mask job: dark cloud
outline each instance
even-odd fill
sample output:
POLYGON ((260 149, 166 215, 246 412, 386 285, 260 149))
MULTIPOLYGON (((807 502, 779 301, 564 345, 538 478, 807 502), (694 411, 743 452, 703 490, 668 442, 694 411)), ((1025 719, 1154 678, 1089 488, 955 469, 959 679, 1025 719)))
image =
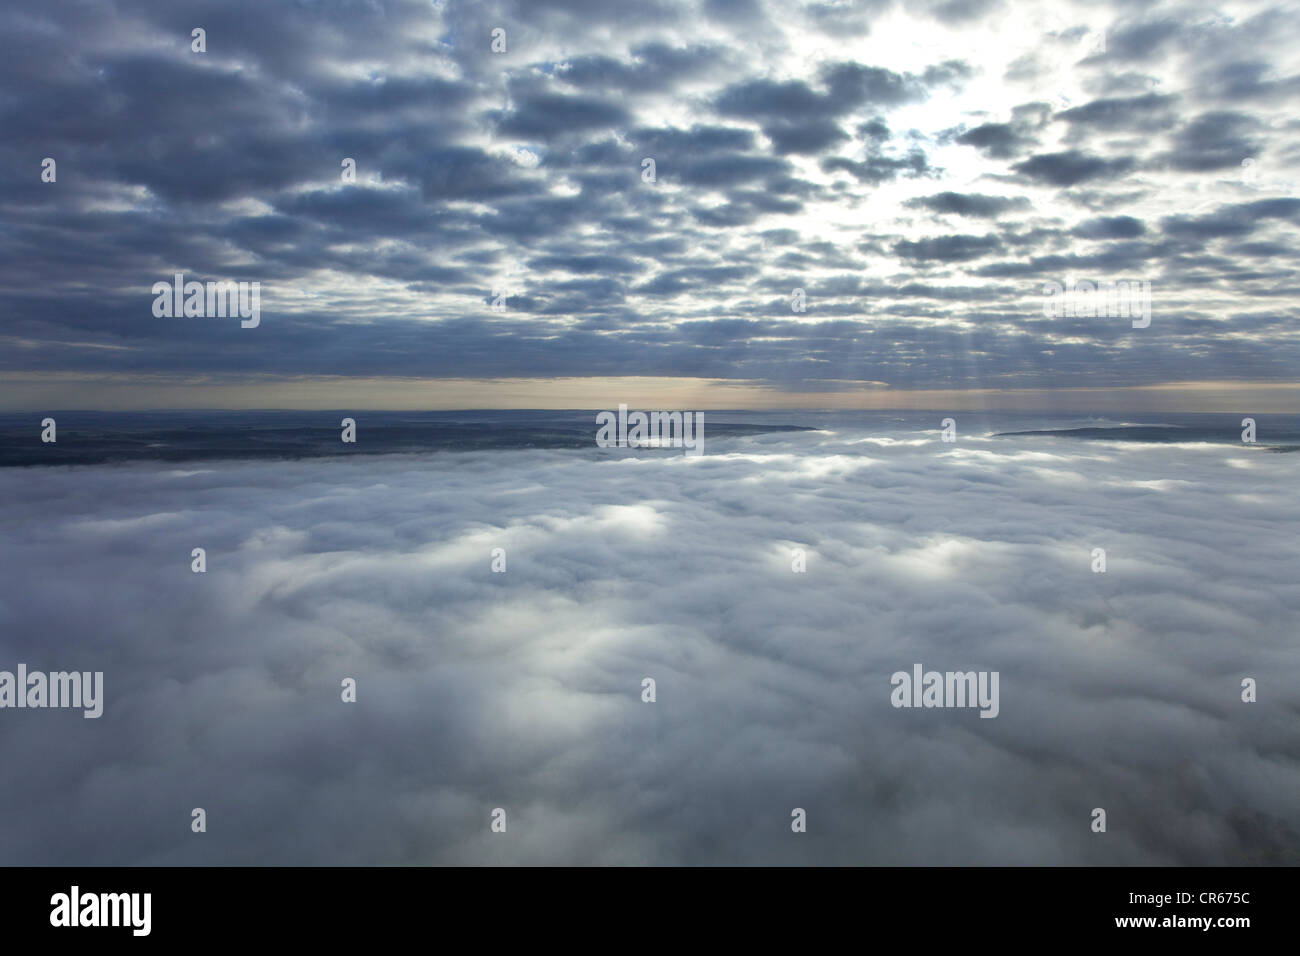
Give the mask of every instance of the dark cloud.
POLYGON ((1186 34, 1187 22, 1171 17, 1122 24, 1107 31, 1105 57, 1112 61, 1121 61, 1150 56, 1164 52, 1164 48, 1186 34))
POLYGON ((1032 103, 1019 105, 1013 110, 1011 122, 1002 123, 984 123, 968 129, 962 128, 945 131, 944 138, 951 138, 957 143, 974 147, 992 158, 1001 159, 1011 158, 1033 148, 1038 141, 1040 131, 1046 123, 1049 111, 1046 104, 1032 103))
POLYGON ((797 154, 818 155, 849 138, 838 124, 828 120, 814 120, 803 123, 773 123, 764 127, 764 132, 772 142, 774 151, 780 154, 797 154))
POLYGON ((1300 94, 1300 75, 1272 78, 1273 65, 1264 60, 1236 60, 1213 68, 1203 77, 1204 87, 1218 99, 1237 103, 1255 101, 1287 103, 1300 94))
POLYGON ((1207 239, 1244 236, 1255 232, 1265 220, 1282 220, 1300 224, 1300 199, 1287 198, 1256 201, 1251 203, 1221 206, 1214 212, 1198 216, 1180 215, 1167 218, 1162 222, 1162 229, 1168 235, 1182 238, 1207 239))
POLYGON ((907 201, 908 206, 924 208, 937 212, 980 218, 994 218, 1009 210, 1027 207, 1030 202, 1023 197, 1007 197, 976 194, 963 194, 947 191, 926 197, 920 197, 907 201))
POLYGON ((829 36, 838 37, 848 36, 857 37, 869 35, 872 18, 888 9, 894 0, 826 0, 826 2, 811 2, 804 7, 804 13, 815 27, 829 36))
POLYGON ((558 78, 573 86, 601 91, 616 89, 629 93, 658 92, 712 71, 722 69, 731 59, 731 51, 717 46, 697 45, 673 47, 663 43, 649 43, 631 50, 628 60, 600 54, 572 57, 555 72, 558 78))
POLYGON ((1056 186, 1066 187, 1105 177, 1113 177, 1128 171, 1136 164, 1132 157, 1105 158, 1079 151, 1070 151, 1034 155, 1010 168, 1030 180, 1056 186))
POLYGON ((934 174, 923 151, 914 148, 904 156, 869 155, 865 160, 857 161, 838 157, 821 161, 821 168, 828 172, 842 171, 850 174, 861 182, 875 185, 892 180, 902 175, 912 178, 923 177, 934 174))
POLYGON ((1002 244, 995 236, 951 235, 913 241, 902 241, 896 244, 895 249, 899 255, 905 258, 922 261, 963 262, 989 255, 1002 249, 1002 244))
POLYGON ((1219 111, 1200 115, 1176 131, 1172 137, 1171 148, 1165 155, 1165 160, 1176 169, 1201 171, 1240 167, 1243 160, 1255 158, 1261 150, 1261 141, 1252 135, 1259 131, 1260 123, 1253 117, 1237 112, 1219 111))
POLYGON ((1021 130, 1009 123, 986 123, 975 127, 956 136, 956 142, 978 148, 997 158, 1008 158, 1018 154, 1033 145, 1034 141, 1021 130))
POLYGON ((628 122, 629 114, 618 104, 588 97, 542 94, 529 97, 511 109, 493 114, 498 118, 498 131, 506 135, 548 140, 572 133, 621 126, 628 122))
POLYGON ((1057 114, 1057 118, 1088 131, 1128 131, 1152 133, 1171 127, 1176 121, 1175 107, 1178 99, 1173 96, 1150 93, 1141 96, 1098 99, 1078 107, 1065 110, 1057 114))
POLYGON ((1146 232, 1145 224, 1140 220, 1130 216, 1114 216, 1093 218, 1080 223, 1073 229, 1073 235, 1087 239, 1130 239, 1139 237, 1146 232))

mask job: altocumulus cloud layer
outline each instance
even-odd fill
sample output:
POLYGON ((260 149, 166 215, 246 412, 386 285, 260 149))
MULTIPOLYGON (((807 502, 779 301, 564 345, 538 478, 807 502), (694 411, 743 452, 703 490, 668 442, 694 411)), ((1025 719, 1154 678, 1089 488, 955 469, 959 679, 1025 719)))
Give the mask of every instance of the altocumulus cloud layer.
POLYGON ((98 721, 70 711, 7 711, 0 727, 0 847, 8 863, 1198 863, 1295 860, 1297 770, 1296 501, 1290 456, 1199 444, 1157 446, 965 435, 948 446, 935 433, 842 431, 714 440, 706 457, 536 451, 399 456, 320 462, 4 470, 0 608, 3 666, 105 671, 106 709, 98 721), (889 675, 912 666, 1000 671, 1000 715, 990 721, 969 710, 893 710, 889 675), (1241 677, 1259 679, 1260 703, 1240 702, 1241 677), (208 573, 190 573, 189 551, 207 548, 208 573), (493 807, 508 810, 507 834, 488 832, 493 807), (790 833, 791 808, 808 810, 808 833, 790 833), (208 833, 190 833, 191 808, 207 809, 208 833), (1108 833, 1089 832, 1092 808, 1108 810, 1108 833), (507 573, 490 573, 491 548, 507 549, 507 573), (1091 573, 1091 548, 1107 548, 1108 572, 1091 573), (357 678, 357 703, 340 701, 341 678, 357 678), (657 679, 658 702, 640 702, 643 677, 657 679), (807 550, 807 573, 791 573, 791 549, 807 550))
POLYGON ((0 14, 0 218, 0 305, 6 316, 0 364, 6 371, 146 376, 530 376, 646 375, 738 379, 804 389, 1101 386, 1187 381, 1293 381, 1296 367, 1297 99, 1300 95, 1300 28, 1290 9, 1266 3, 865 2, 519 0, 283 4, 135 0, 11 6, 0 14), (200 280, 261 281, 263 322, 254 333, 223 321, 154 319, 150 286, 178 271, 200 280), (1123 320, 1043 317, 1043 283, 1068 279, 1152 281, 1154 322, 1139 334, 1123 320), (42 158, 58 161, 57 183, 40 182, 42 158), (791 313, 792 289, 807 291, 808 312, 791 313), (509 290, 506 312, 490 310, 493 288, 509 290), (341 183, 342 159, 356 160, 356 183, 341 183), (206 53, 191 52, 192 29, 206 30, 206 53), (644 159, 656 161, 656 182, 642 181, 644 159), (505 53, 490 50, 496 28, 505 31, 505 53))

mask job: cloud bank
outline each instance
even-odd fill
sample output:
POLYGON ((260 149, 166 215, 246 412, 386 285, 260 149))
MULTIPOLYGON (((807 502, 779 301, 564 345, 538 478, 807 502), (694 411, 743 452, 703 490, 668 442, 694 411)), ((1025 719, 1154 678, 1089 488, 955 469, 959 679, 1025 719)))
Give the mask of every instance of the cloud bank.
POLYGON ((452 453, 309 462, 1 470, 0 667, 104 671, 104 715, 7 709, 0 721, 0 852, 9 864, 1226 864, 1294 861, 1300 842, 1294 795, 1299 790, 1296 521, 1292 457, 1210 444, 1143 445, 959 433, 957 444, 930 432, 843 430, 713 439, 703 457, 598 450, 452 453), (890 707, 890 674, 919 662, 929 669, 999 671, 1000 714, 890 707), (1240 701, 1242 677, 1258 679, 1259 703, 1240 701), (207 810, 207 833, 189 832, 192 808, 207 810), (207 549, 207 573, 190 572, 192 548, 207 549), (793 808, 807 810, 807 834, 790 832, 793 808), (489 832, 491 811, 507 810, 507 833, 489 832), (1090 832, 1093 808, 1106 808, 1108 832, 1090 832), (1092 573, 1092 548, 1107 549, 1107 573, 1092 573), (342 678, 357 680, 357 702, 341 701, 342 678), (505 548, 507 571, 491 572, 492 548, 505 548), (643 678, 656 679, 657 701, 641 702, 643 678), (807 573, 792 572, 794 548, 806 551, 807 573))

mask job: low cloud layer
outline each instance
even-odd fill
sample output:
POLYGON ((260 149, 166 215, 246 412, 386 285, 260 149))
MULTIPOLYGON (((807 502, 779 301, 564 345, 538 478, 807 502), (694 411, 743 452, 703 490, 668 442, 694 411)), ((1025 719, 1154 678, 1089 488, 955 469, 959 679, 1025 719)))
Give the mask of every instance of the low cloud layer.
POLYGON ((1048 437, 938 439, 937 431, 800 433, 711 440, 705 456, 558 451, 455 453, 311 462, 4 470, 1 474, 0 668, 103 670, 106 703, 98 721, 72 711, 0 711, 0 854, 15 864, 861 863, 866 864, 1224 864, 1294 860, 1300 841, 1294 794, 1300 791, 1300 671, 1292 646, 1299 607, 1293 457, 1228 446, 1091 443, 1048 437), (932 669, 1000 671, 1000 716, 981 720, 975 710, 894 710, 890 674, 919 662, 932 669), (1258 678, 1259 703, 1242 703, 1240 680, 1258 678), (790 832, 792 808, 807 809, 808 833, 790 832), (1107 809, 1108 833, 1090 832, 1092 808, 1107 809), (190 572, 192 548, 207 548, 207 573, 190 572), (507 833, 488 831, 494 807, 507 809, 507 833), (208 832, 190 833, 192 808, 207 810, 208 832), (340 701, 342 678, 358 681, 357 703, 340 701), (791 549, 806 549, 807 573, 791 573, 791 549), (640 701, 642 678, 657 680, 657 703, 640 701), (1107 573, 1091 572, 1091 550, 1107 549, 1107 573), (507 573, 490 571, 494 547, 506 549, 507 573))

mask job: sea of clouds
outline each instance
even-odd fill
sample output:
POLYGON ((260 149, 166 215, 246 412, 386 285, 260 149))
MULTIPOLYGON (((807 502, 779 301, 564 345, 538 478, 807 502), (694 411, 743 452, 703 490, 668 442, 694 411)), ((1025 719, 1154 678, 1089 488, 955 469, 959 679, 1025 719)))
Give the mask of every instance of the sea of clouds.
POLYGON ((77 710, 0 710, 0 861, 9 864, 1219 864, 1295 862, 1300 851, 1300 589, 1295 456, 1217 444, 1155 445, 961 434, 952 445, 931 433, 805 432, 709 440, 705 455, 621 450, 443 453, 306 461, 0 470, 0 668, 104 671, 104 716, 89 721, 77 710), (890 675, 920 662, 929 670, 998 670, 1001 711, 892 708, 890 675), (1258 703, 1241 702, 1241 678, 1258 679, 1258 703), (190 571, 194 547, 207 549, 207 573, 190 571), (194 807, 206 809, 207 833, 190 832, 194 807), (807 810, 807 833, 791 832, 793 808, 807 810), (641 702, 642 678, 656 679, 657 702, 641 702), (507 832, 490 832, 495 807, 507 810, 507 832), (492 573, 492 548, 505 548, 507 572, 492 573), (1093 573, 1093 548, 1107 549, 1107 573, 1093 573), (357 702, 340 700, 344 677, 357 680, 357 702), (1107 810, 1107 833, 1090 829, 1095 807, 1107 810), (792 572, 793 549, 807 551, 807 573, 792 572))

